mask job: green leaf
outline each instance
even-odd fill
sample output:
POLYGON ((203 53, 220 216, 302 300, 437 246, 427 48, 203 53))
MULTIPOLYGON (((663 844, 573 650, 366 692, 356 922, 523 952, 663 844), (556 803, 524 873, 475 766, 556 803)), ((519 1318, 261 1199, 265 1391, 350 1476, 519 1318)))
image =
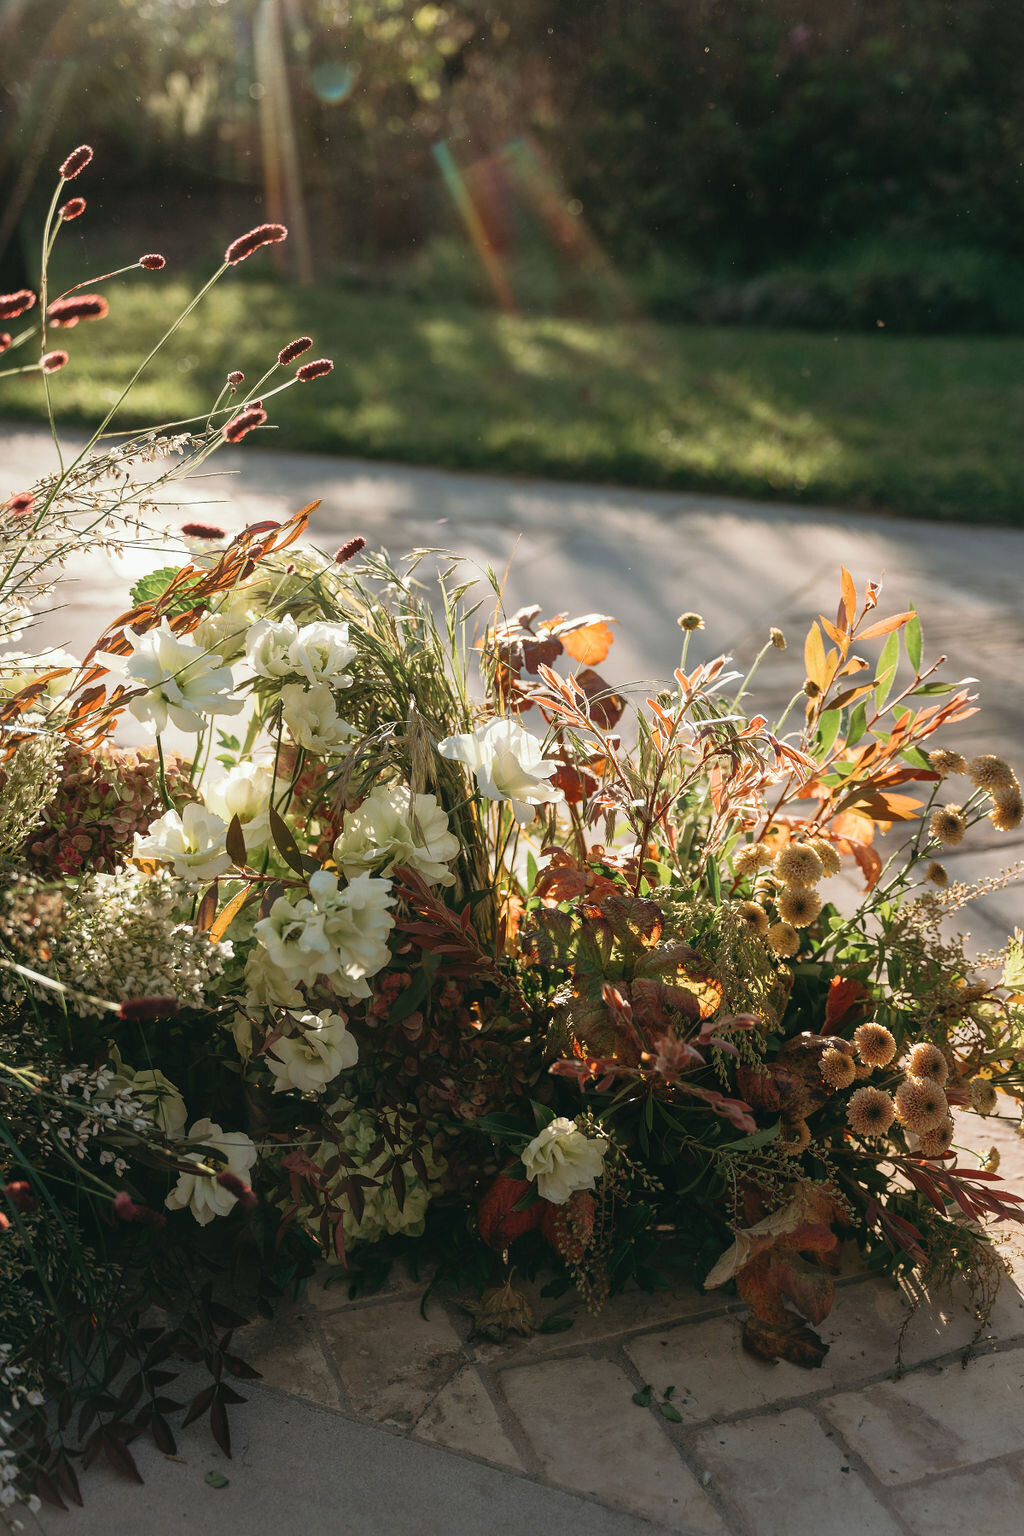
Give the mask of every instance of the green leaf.
POLYGON ((709 891, 716 906, 721 903, 721 884, 719 872, 715 859, 708 859, 705 875, 709 891))
POLYGON ((574 1326, 574 1318, 566 1313, 556 1313, 548 1316, 538 1325, 537 1332, 543 1334, 555 1334, 567 1331, 574 1326))
POLYGON ((866 700, 860 700, 851 713, 846 736, 846 743, 848 747, 853 746, 866 733, 866 700))
POLYGON ((524 1145, 533 1139, 534 1131, 514 1115, 496 1113, 482 1116, 475 1121, 476 1128, 501 1140, 524 1145))
POLYGON ((822 756, 830 750, 839 732, 841 710, 835 709, 825 713, 822 717, 818 732, 817 748, 822 756))
POLYGON ((875 679, 876 684, 875 693, 876 709, 881 709, 891 690, 899 660, 899 631, 894 631, 889 636, 879 658, 876 670, 875 679))
POLYGON ((923 636, 919 618, 915 615, 907 624, 904 629, 905 644, 907 656, 916 673, 920 672, 923 644, 923 636))
POLYGON ((949 683, 943 683, 935 681, 923 684, 912 690, 911 697, 934 696, 953 692, 956 685, 949 683))
POLYGON ((538 1101, 531 1099, 530 1101, 534 1116, 537 1132, 544 1130, 556 1117, 556 1111, 538 1101))
POLYGON ((268 809, 270 829, 274 844, 284 860, 294 872, 301 876, 305 873, 301 855, 290 829, 274 806, 270 804, 268 809))
POLYGON ((752 1151, 766 1145, 775 1139, 779 1133, 781 1121, 776 1121, 773 1125, 750 1134, 738 1140, 724 1144, 717 1150, 737 1150, 752 1151))
POLYGON ((212 1469, 205 1474, 205 1481, 208 1486, 215 1489, 221 1489, 229 1486, 230 1481, 223 1473, 216 1469, 212 1469))
POLYGON ((683 1416, 675 1405, 668 1401, 664 1401, 659 1404, 660 1412, 664 1418, 672 1422, 677 1423, 683 1422, 683 1416))
POLYGON ((633 1403, 640 1407, 645 1408, 650 1406, 652 1397, 652 1387, 648 1384, 638 1391, 631 1395, 633 1403))
POLYGON ((528 852, 526 864, 527 870, 527 893, 534 892, 538 875, 538 865, 532 853, 528 852))
MULTIPOLYGON (((182 567, 165 567, 144 576, 131 587, 130 595, 131 601, 134 607, 146 602, 157 602, 163 595, 182 567)), ((194 600, 186 595, 174 599, 164 611, 168 615, 173 616, 187 611, 200 605, 194 600)))

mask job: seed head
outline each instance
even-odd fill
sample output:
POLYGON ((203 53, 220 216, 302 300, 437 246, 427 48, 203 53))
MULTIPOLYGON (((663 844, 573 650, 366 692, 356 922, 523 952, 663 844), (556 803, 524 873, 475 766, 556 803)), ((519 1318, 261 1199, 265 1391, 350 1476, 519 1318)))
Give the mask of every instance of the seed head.
POLYGON ((54 350, 41 357, 40 366, 41 371, 46 374, 51 374, 64 368, 69 360, 69 354, 63 350, 54 350))
POLYGON ((808 927, 820 913, 822 908, 822 899, 812 887, 795 884, 786 887, 777 902, 780 919, 798 929, 808 927))
POLYGON ((896 1042, 892 1033, 884 1026, 872 1020, 861 1025, 854 1031, 853 1040, 858 1054, 865 1065, 871 1067, 884 1067, 892 1061, 896 1053, 896 1042))
POLYGON ((997 1093, 991 1081, 983 1076, 975 1076, 970 1081, 969 1086, 971 1105, 975 1112, 984 1115, 989 1115, 997 1106, 997 1093))
POLYGON ((79 196, 70 199, 58 209, 58 215, 65 222, 69 222, 81 216, 86 209, 87 203, 85 198, 79 196))
POLYGON ((806 678, 803 687, 803 693, 810 699, 814 699, 820 696, 821 692, 820 686, 811 678, 806 678))
POLYGON ((795 927, 787 922, 778 922, 771 926, 766 937, 768 945, 776 956, 781 959, 791 958, 798 952, 800 943, 799 935, 795 927))
POLYGON ((243 371, 235 370, 228 373, 226 378, 226 382, 236 389, 239 386, 244 382, 245 376, 243 371))
POLYGON ((12 338, 9 333, 4 332, 0 334, 0 356, 11 346, 12 338))
POLYGON ((908 1076, 898 1087, 895 1094, 896 1116, 907 1131, 922 1134, 938 1129, 944 1122, 948 1114, 948 1104, 942 1088, 931 1079, 908 1076))
POLYGON ((253 1209, 258 1203, 258 1199, 251 1187, 235 1174, 226 1170, 217 1174, 217 1183, 233 1195, 244 1208, 253 1209))
POLYGON ((55 328, 73 328, 80 320, 105 318, 109 312, 109 303, 104 297, 94 294, 84 294, 56 300, 47 308, 47 320, 49 325, 55 328))
POLYGON ((1004 760, 993 754, 982 754, 971 759, 966 766, 967 773, 976 788, 992 792, 1009 789, 1015 786, 1017 781, 1012 769, 1004 760))
POLYGON ((237 416, 223 426, 222 435, 228 443, 239 443, 248 432, 263 424, 267 418, 267 413, 259 407, 248 407, 237 416))
POLYGON ((988 818, 995 829, 1002 832, 1010 831, 1019 826, 1024 818, 1024 799, 1019 788, 1015 788, 993 795, 993 808, 988 814, 988 818))
POLYGON ((334 564, 341 565, 346 563, 364 549, 367 541, 362 536, 355 536, 340 547, 334 555, 334 564))
POLYGON ((313 346, 312 338, 308 336, 300 336, 289 343, 278 353, 278 365, 287 366, 313 346))
POLYGON ((181 534, 188 538, 213 541, 219 541, 225 537, 225 531, 218 526, 199 523, 188 523, 181 526, 181 534))
POLYGON ((931 861, 925 872, 925 879, 943 889, 948 883, 948 872, 942 864, 936 861, 931 861))
POLYGON ((122 1022, 142 1022, 171 1017, 179 1012, 179 1005, 176 997, 163 995, 158 996, 130 998, 121 1003, 118 1015, 122 1022))
POLYGON ((855 1080, 855 1064, 851 1056, 831 1046, 822 1053, 819 1063, 820 1070, 823 1077, 832 1087, 839 1089, 847 1087, 855 1080))
POLYGON ((929 834, 945 846, 956 846, 962 841, 967 827, 966 817, 959 805, 950 805, 934 809, 929 820, 929 834))
POLYGON ((786 640, 783 631, 779 628, 773 626, 770 629, 770 640, 773 647, 779 650, 786 650, 786 640))
POLYGON ((66 181, 76 178, 89 164, 94 156, 93 150, 90 146, 83 144, 74 149, 61 164, 59 171, 61 178, 66 181))
POLYGON ((140 257, 137 264, 146 271, 156 271, 164 269, 167 265, 165 257, 158 253, 147 253, 140 257))
POLYGON ((822 862, 817 853, 807 845, 791 844, 779 853, 774 865, 774 873, 788 886, 814 886, 822 877, 824 872, 822 862))
POLYGON ((226 264, 235 265, 246 259, 264 245, 284 241, 289 233, 285 225, 275 223, 265 223, 255 227, 233 241, 225 251, 224 260, 226 264))
POLYGON ((944 749, 936 749, 928 754, 929 764, 932 770, 940 775, 944 779, 950 775, 967 773, 967 762, 962 754, 944 749))
POLYGON ((751 901, 741 901, 735 904, 734 909, 745 925, 752 932, 760 936, 766 936, 771 925, 767 912, 758 903, 751 901))
POLYGON ((13 494, 6 503, 8 509, 17 516, 23 516, 31 513, 34 506, 34 496, 28 492, 13 494))
POLYGON ((312 381, 328 374, 333 370, 334 366, 333 360, 326 358, 310 361, 310 362, 299 367, 296 374, 297 379, 303 383, 312 381))
POLYGON ((703 617, 699 614, 695 612, 687 612, 680 615, 677 620, 678 627, 685 632, 689 632, 704 629, 705 625, 703 617))
POLYGON ((997 1172, 1001 1161, 1001 1155, 999 1150, 996 1146, 992 1146, 986 1156, 982 1165, 983 1171, 991 1173, 997 1172))
POLYGON ((861 1087, 851 1095, 847 1105, 847 1120, 852 1130, 861 1137, 878 1137, 884 1135, 890 1128, 895 1117, 895 1107, 889 1094, 875 1087, 861 1087))
POLYGON ((3 1189, 4 1196, 17 1211, 27 1214, 35 1210, 37 1206, 37 1202, 31 1191, 29 1183, 23 1180, 16 1180, 6 1184, 3 1189))
POLYGON ((36 302, 36 294, 27 288, 7 294, 0 295, 0 318, 5 319, 16 318, 31 308, 36 302))

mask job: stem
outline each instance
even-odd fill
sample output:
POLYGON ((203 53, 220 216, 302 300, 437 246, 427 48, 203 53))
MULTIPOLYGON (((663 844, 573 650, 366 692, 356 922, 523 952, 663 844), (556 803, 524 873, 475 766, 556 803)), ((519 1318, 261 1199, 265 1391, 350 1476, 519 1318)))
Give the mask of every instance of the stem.
POLYGON ((158 733, 156 743, 158 759, 158 779, 160 792, 165 808, 169 810, 173 808, 167 789, 165 773, 165 764, 161 738, 158 733))
MULTIPOLYGON (((53 195, 44 227, 42 247, 40 290, 40 358, 46 354, 46 333, 48 298, 48 266, 56 231, 51 240, 51 230, 59 199, 66 180, 60 177, 53 195)), ((43 373, 44 391, 50 428, 62 477, 64 472, 64 461, 53 412, 48 375, 43 373)))

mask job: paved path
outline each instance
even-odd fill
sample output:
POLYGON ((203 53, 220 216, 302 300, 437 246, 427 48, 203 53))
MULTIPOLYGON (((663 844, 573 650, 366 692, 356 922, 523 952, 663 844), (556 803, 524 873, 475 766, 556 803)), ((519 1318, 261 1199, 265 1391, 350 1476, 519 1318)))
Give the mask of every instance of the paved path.
MULTIPOLYGON (((894 1382, 891 1371, 907 1298, 851 1267, 824 1333, 832 1348, 821 1372, 761 1364, 741 1352, 734 1303, 689 1292, 619 1298, 596 1320, 576 1310, 573 1329, 499 1347, 468 1342, 468 1320, 452 1296, 438 1296, 421 1319, 418 1292, 401 1278, 377 1297, 349 1302, 343 1287, 312 1284, 303 1300, 242 1341, 265 1377, 235 1418, 236 1460, 228 1465, 197 1426, 184 1434, 180 1462, 143 1449, 146 1489, 130 1489, 99 1471, 88 1478, 85 1515, 44 1515, 46 1533, 167 1536, 180 1530, 259 1536, 379 1536, 530 1536, 540 1528, 570 1536, 640 1536, 641 1531, 727 1536, 1019 1536, 1024 1485, 1024 1301, 1016 1283, 1006 1281, 976 1360, 964 1371, 960 1354, 976 1327, 963 1295, 925 1297, 907 1332, 908 1375, 894 1382), (682 1424, 631 1403, 642 1384, 674 1389, 682 1424), (230 1486, 213 1490, 204 1478, 222 1467, 230 1486)), ((607 611, 623 622, 605 673, 616 684, 669 674, 678 654, 677 613, 696 608, 708 621, 695 656, 730 647, 740 664, 757 652, 771 623, 786 629, 791 649, 766 659, 764 701, 769 714, 800 685, 802 637, 811 614, 834 607, 840 563, 862 583, 885 572, 887 606, 918 605, 929 650, 948 653, 953 675, 978 677, 985 708, 949 745, 1023 758, 1024 531, 947 526, 717 498, 501 479, 240 449, 219 460, 231 473, 184 489, 182 507, 233 529, 258 518, 280 517, 321 496, 312 534, 328 550, 356 532, 397 555, 414 546, 446 546, 502 572, 513 555, 506 605, 538 600, 546 610, 607 611)), ((162 561, 135 550, 116 568, 102 560, 74 570, 68 606, 46 617, 40 640, 81 650, 109 617, 127 579, 162 561)), ((48 462, 46 438, 29 430, 0 428, 0 495, 27 485, 48 462)), ((1010 1121, 959 1118, 968 1145, 1002 1147, 1005 1173, 1024 1188, 1024 1147, 1010 1121)), ((970 879, 1021 858, 1022 840, 978 833, 949 866, 970 879)), ((978 944, 996 946, 1023 916, 1018 887, 997 894, 969 916, 978 944)))

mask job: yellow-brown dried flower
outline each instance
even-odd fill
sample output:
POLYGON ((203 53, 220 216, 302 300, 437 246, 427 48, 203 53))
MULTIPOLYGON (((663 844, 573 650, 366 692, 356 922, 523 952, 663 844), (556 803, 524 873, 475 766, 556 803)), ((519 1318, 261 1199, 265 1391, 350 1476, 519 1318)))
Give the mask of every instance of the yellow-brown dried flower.
POLYGON ((735 904, 735 911, 749 929, 760 936, 766 936, 771 926, 769 916, 762 906, 752 901, 742 901, 735 904))
POLYGON ((947 1081, 949 1069, 945 1056, 939 1047, 931 1042, 919 1042, 912 1047, 909 1055, 907 1069, 908 1075, 918 1078, 929 1078, 941 1086, 947 1081))
POLYGON ((829 878, 840 874, 842 869, 842 862, 839 854, 832 844, 824 837, 818 837, 810 840, 807 845, 817 856, 822 864, 823 878, 829 878))
POLYGON ((733 855, 733 871, 737 878, 743 878, 769 866, 772 862, 772 853, 761 843, 752 843, 740 846, 733 855))
POLYGON ((861 1060, 870 1067, 883 1067, 889 1064, 895 1056, 897 1048, 895 1039, 886 1027, 874 1021, 869 1021, 859 1026, 854 1032, 853 1041, 861 1060))
POLYGON ((976 788, 990 792, 1011 789, 1017 784, 1016 776, 1008 763, 994 754, 981 754, 971 759, 966 766, 967 773, 976 788))
POLYGON ((989 1151, 984 1160, 982 1166, 983 1171, 991 1173, 997 1172, 1001 1161, 1001 1155, 999 1150, 996 1146, 992 1146, 989 1151))
POLYGON ((925 879, 940 888, 946 887, 948 883, 948 872, 942 864, 936 861, 931 861, 925 872, 925 879))
POLYGON ((938 1157, 943 1156, 949 1151, 955 1132, 955 1126, 952 1118, 948 1113, 945 1119, 936 1129, 920 1135, 919 1144, 917 1149, 918 1155, 925 1157, 938 1157))
POLYGON ((779 853, 774 864, 774 872, 786 885, 807 886, 814 886, 823 877, 823 865, 818 855, 809 845, 797 844, 790 844, 779 853))
POLYGON ((772 646, 779 650, 786 650, 786 641, 784 633, 779 627, 772 626, 769 633, 772 646))
POLYGON ((688 632, 704 629, 705 625, 703 617, 699 614, 695 612, 687 612, 680 615, 677 620, 678 627, 682 630, 688 632))
POLYGON ((793 926, 786 922, 778 922, 771 926, 766 937, 767 943, 775 955, 781 959, 791 958, 797 954, 800 944, 799 934, 793 926))
POLYGON ((1016 829, 1024 818, 1024 797, 1018 787, 993 795, 993 808, 988 814, 988 819, 997 831, 1005 832, 1016 829))
POLYGON ((931 836, 946 846, 957 846, 962 840, 967 828, 967 819, 959 805, 950 805, 934 809, 929 820, 928 828, 931 836))
POLYGON ((889 1094, 876 1087, 862 1087, 851 1094, 847 1107, 847 1120, 854 1133, 863 1137, 876 1137, 884 1135, 890 1128, 895 1118, 895 1107, 889 1094))
POLYGON ((960 753, 943 749, 936 749, 928 754, 929 764, 932 770, 938 774, 944 779, 950 775, 967 773, 967 762, 964 756, 960 753))
POLYGON ((970 1080, 969 1089, 972 1109, 979 1114, 986 1115, 990 1114, 997 1107, 997 1094, 995 1088, 990 1080, 981 1076, 976 1076, 970 1080))
POLYGON ((778 902, 779 916, 783 921, 798 929, 809 926, 822 910, 822 899, 812 887, 795 885, 788 885, 780 896, 778 902))
POLYGON ((819 1065, 822 1076, 832 1087, 839 1089, 847 1087, 855 1080, 855 1065, 851 1056, 838 1049, 831 1047, 822 1052, 819 1065))
POLYGON ((939 1085, 929 1078, 906 1077, 896 1090, 894 1098, 897 1117, 906 1130, 922 1135, 937 1128, 943 1124, 949 1111, 945 1094, 939 1085))

